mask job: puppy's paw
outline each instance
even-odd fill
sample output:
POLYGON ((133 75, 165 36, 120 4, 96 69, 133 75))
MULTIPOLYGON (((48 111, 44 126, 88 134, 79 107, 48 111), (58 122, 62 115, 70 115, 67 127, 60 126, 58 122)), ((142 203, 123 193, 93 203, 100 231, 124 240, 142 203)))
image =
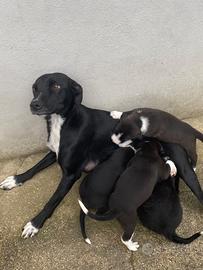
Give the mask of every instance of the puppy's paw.
POLYGON ((24 226, 23 231, 21 236, 26 239, 26 238, 31 237, 32 237, 36 234, 38 233, 39 229, 35 227, 32 223, 33 222, 29 222, 24 226))
POLYGON ((138 242, 133 242, 132 239, 128 240, 129 241, 124 241, 122 237, 121 236, 121 240, 124 245, 131 251, 137 251, 139 247, 139 246, 138 242))
POLYGON ((120 119, 123 113, 123 112, 116 111, 112 111, 111 113, 110 111, 110 116, 115 119, 120 119))
POLYGON ((10 176, 8 177, 3 181, 0 183, 0 188, 4 190, 9 190, 18 186, 22 184, 18 184, 16 180, 16 177, 14 176, 10 176))
POLYGON ((166 163, 167 164, 170 166, 170 176, 175 176, 177 173, 177 169, 173 161, 171 160, 167 160, 166 163))

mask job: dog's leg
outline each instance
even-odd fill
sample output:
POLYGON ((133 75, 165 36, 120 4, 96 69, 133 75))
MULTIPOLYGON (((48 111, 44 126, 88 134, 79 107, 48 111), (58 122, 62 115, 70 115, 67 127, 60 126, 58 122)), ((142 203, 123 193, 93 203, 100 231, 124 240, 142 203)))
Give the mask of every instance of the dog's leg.
POLYGON ((179 189, 180 181, 180 180, 179 176, 176 175, 174 182, 176 182, 174 184, 176 192, 177 192, 178 195, 180 191, 179 189))
POLYGON ((124 231, 123 235, 121 236, 121 240, 124 245, 130 250, 133 251, 138 251, 136 250, 140 247, 139 246, 138 242, 133 242, 132 238, 133 238, 136 222, 134 215, 130 215, 124 214, 126 215, 121 215, 118 219, 124 231))
POLYGON ((0 188, 5 190, 9 190, 13 188, 21 185, 31 178, 37 173, 43 169, 49 166, 55 162, 56 160, 56 154, 53 152, 49 152, 45 157, 29 170, 23 173, 18 175, 12 176, 7 177, 5 180, 0 183, 0 188))
POLYGON ((187 185, 192 191, 202 204, 203 204, 203 192, 199 182, 196 174, 193 170, 192 167, 188 168, 187 167, 179 173, 180 176, 184 181, 187 185))
POLYGON ((197 157, 196 144, 196 138, 193 138, 193 139, 189 137, 190 138, 185 139, 184 143, 183 141, 182 144, 183 142, 183 147, 186 151, 191 161, 193 167, 196 167, 198 156, 197 157))
POLYGON ((111 117, 115 119, 120 119, 123 113, 124 112, 116 111, 111 111, 110 114, 111 117))
POLYGON ((165 150, 170 157, 174 162, 175 163, 178 170, 178 174, 192 191, 201 203, 203 204, 203 192, 197 177, 193 169, 191 164, 189 162, 188 157, 185 150, 181 147, 179 145, 168 143, 164 143, 163 145, 165 150))
POLYGON ((31 237, 33 237, 39 230, 43 225, 47 218, 51 217, 51 216, 55 209, 69 191, 77 179, 79 178, 78 175, 66 175, 64 174, 55 192, 47 203, 37 216, 36 216, 29 222, 25 225, 22 233, 22 237, 26 238, 31 237))

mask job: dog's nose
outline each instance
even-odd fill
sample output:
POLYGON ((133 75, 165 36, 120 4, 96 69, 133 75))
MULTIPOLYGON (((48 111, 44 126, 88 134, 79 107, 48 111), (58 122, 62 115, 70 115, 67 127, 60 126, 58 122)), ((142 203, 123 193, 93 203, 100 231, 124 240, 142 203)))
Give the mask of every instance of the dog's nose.
POLYGON ((30 105, 31 109, 37 110, 41 109, 42 105, 40 104, 38 100, 33 100, 30 105))

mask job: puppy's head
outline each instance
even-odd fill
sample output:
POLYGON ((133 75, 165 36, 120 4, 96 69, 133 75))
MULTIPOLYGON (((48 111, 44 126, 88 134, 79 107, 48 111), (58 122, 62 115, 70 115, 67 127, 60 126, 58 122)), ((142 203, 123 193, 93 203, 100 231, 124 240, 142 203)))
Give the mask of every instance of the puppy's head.
POLYGON ((60 73, 53 73, 51 74, 47 74, 43 75, 37 79, 34 83, 32 88, 34 97, 31 102, 30 107, 32 113, 39 115, 48 115, 54 113, 61 114, 65 114, 76 104, 80 104, 82 100, 82 87, 77 83, 73 80, 64 74, 60 73))
POLYGON ((121 147, 125 147, 131 143, 133 139, 142 139, 142 135, 140 129, 135 120, 136 119, 132 119, 132 116, 128 116, 126 117, 122 117, 116 126, 111 137, 112 141, 116 144, 117 144, 121 147))

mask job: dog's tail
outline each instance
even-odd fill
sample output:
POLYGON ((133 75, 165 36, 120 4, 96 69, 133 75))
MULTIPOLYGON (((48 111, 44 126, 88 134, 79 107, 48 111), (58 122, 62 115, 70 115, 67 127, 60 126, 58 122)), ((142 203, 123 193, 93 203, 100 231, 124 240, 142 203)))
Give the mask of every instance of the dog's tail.
POLYGON ((86 215, 93 219, 101 221, 106 221, 111 220, 117 217, 118 215, 116 211, 115 210, 111 210, 106 213, 102 215, 91 213, 79 199, 78 200, 79 204, 81 208, 85 215, 86 215))
POLYGON ((167 238, 173 242, 180 244, 188 244, 192 242, 196 239, 202 235, 203 235, 203 231, 196 233, 193 235, 187 238, 183 238, 179 236, 174 232, 173 234, 165 234, 166 238, 167 238))
POLYGON ((80 213, 80 224, 81 232, 85 242, 91 245, 91 242, 89 238, 88 238, 86 234, 85 223, 85 219, 86 215, 82 210, 81 208, 80 213))

